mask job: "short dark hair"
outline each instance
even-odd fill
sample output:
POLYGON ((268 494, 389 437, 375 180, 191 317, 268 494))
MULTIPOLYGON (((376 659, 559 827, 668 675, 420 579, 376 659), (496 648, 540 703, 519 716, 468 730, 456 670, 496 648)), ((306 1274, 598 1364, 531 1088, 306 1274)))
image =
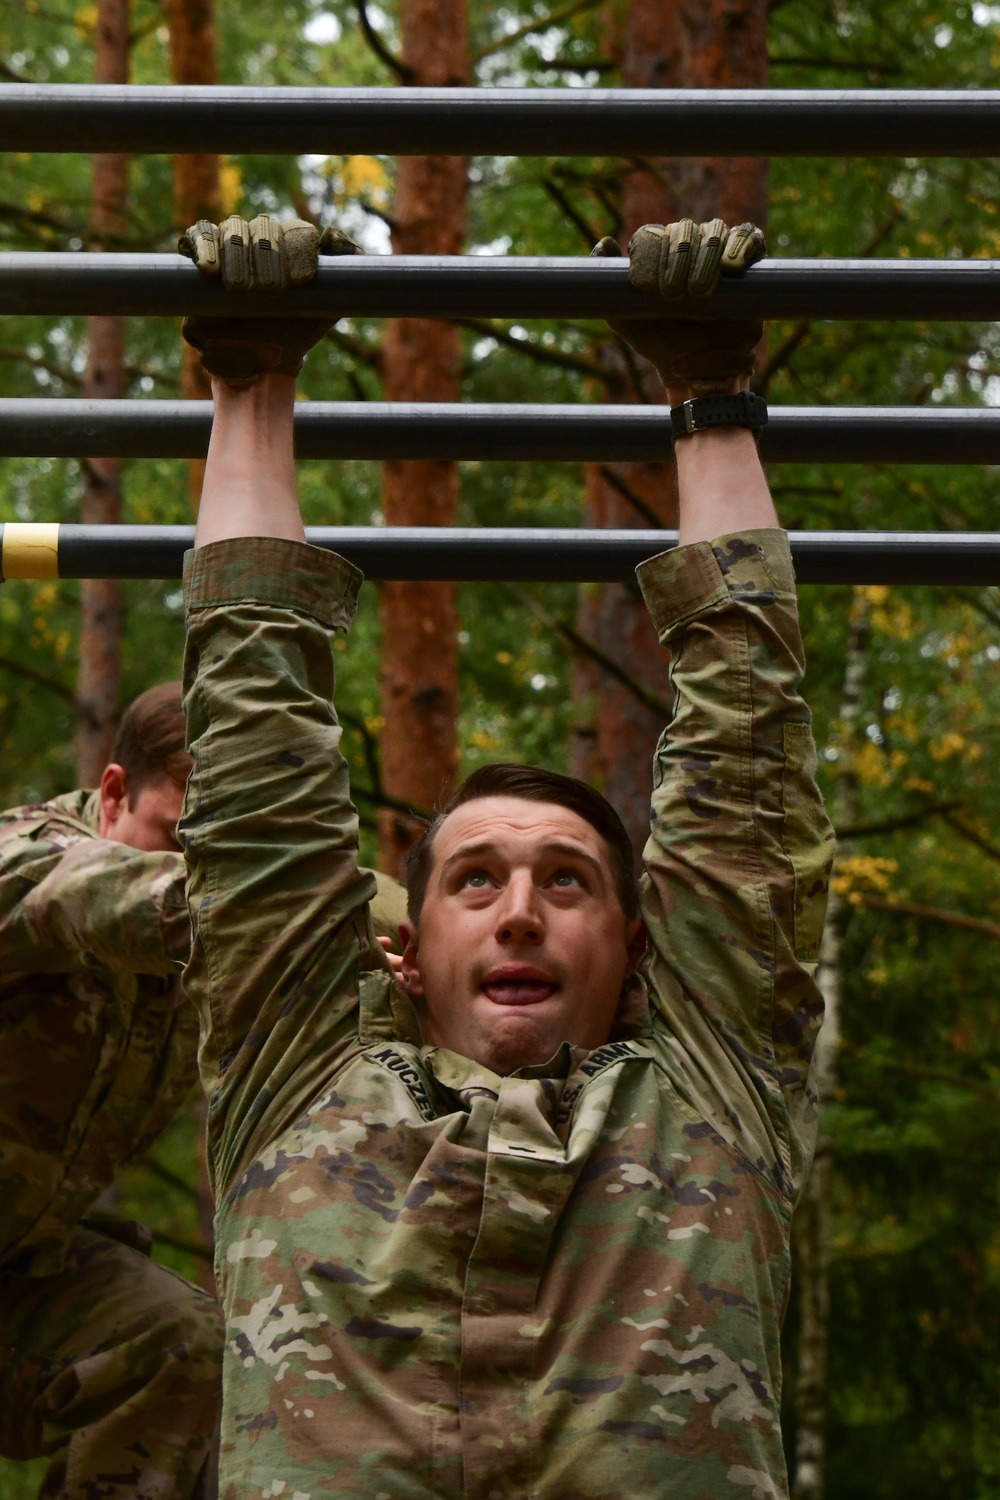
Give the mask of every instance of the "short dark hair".
POLYGON ((632 922, 640 913, 640 898, 632 846, 627 830, 615 809, 601 793, 580 780, 538 767, 512 763, 492 763, 477 769, 465 779, 451 798, 421 833, 408 852, 406 864, 406 878, 409 917, 418 922, 433 864, 433 847, 436 834, 449 814, 466 803, 489 797, 512 797, 534 802, 552 803, 567 808, 592 826, 602 838, 608 850, 617 894, 626 919, 632 922))
POLYGON ((185 726, 181 682, 174 681, 157 685, 138 695, 123 715, 111 754, 112 762, 121 765, 125 773, 125 787, 129 805, 134 805, 134 799, 145 787, 166 779, 181 787, 185 785, 193 763, 185 747, 185 726))

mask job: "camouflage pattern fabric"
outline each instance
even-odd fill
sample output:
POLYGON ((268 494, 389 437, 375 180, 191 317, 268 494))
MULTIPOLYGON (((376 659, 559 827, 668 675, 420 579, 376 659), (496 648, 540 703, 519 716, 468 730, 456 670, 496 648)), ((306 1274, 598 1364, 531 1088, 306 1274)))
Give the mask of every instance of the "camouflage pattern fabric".
POLYGON ((371 871, 376 889, 370 904, 370 917, 376 936, 389 938, 396 952, 402 952, 399 927, 407 915, 407 898, 405 886, 390 876, 380 871, 371 871))
MULTIPOLYGON (((143 1155, 191 1090, 196 1078, 197 1015, 180 990, 179 974, 190 945, 183 858, 177 853, 144 853, 98 837, 98 794, 82 791, 0 815, 0 1452, 18 1458, 52 1452, 72 1435, 67 1455, 54 1467, 45 1493, 108 1500, 115 1496, 189 1496, 213 1433, 220 1403, 221 1318, 213 1300, 136 1252, 143 1234, 132 1226, 136 1248, 123 1248, 121 1224, 98 1236, 92 1206, 122 1165, 143 1155)), ((397 943, 406 894, 395 881, 378 875, 377 926, 397 943)))
POLYGON ((358 829, 334 709, 332 631, 349 626, 361 577, 345 560, 295 542, 253 538, 212 544, 188 558, 186 704, 194 766, 183 823, 194 939, 185 984, 203 1017, 201 1068, 211 1095, 210 1152, 217 1192, 217 1276, 227 1321, 220 1493, 224 1500, 347 1500, 634 1500, 780 1500, 788 1493, 780 1434, 780 1324, 788 1288, 790 1215, 809 1163, 817 1116, 809 1065, 822 1006, 813 978, 834 840, 816 787, 809 713, 798 693, 803 666, 787 540, 781 531, 757 531, 679 549, 643 565, 639 579, 671 663, 677 710, 658 747, 643 900, 651 950, 623 994, 613 1037, 590 1053, 563 1045, 548 1064, 500 1077, 462 1056, 423 1044, 415 1013, 376 945, 367 914, 374 883, 356 865, 358 829))
POLYGON ((180 990, 179 975, 190 945, 182 857, 176 853, 146 853, 98 837, 98 793, 79 791, 38 806, 21 807, 0 816, 0 1264, 46 1276, 61 1270, 67 1234, 112 1180, 118 1167, 142 1154, 188 1095, 196 1077, 197 1017, 180 990))
POLYGON ((52 1277, 0 1275, 0 1452, 13 1459, 54 1455, 39 1500, 189 1500, 207 1495, 204 1474, 218 1418, 223 1331, 220 1311, 213 1298, 131 1247, 83 1226, 72 1230, 63 1246, 64 1269, 52 1277))
MULTIPOLYGON (((21 807, 0 815, 0 1263, 46 1276, 60 1269, 67 1234, 110 1183, 120 1166, 141 1156, 175 1113, 197 1079, 197 1016, 180 991, 179 976, 190 945, 183 856, 176 853, 146 853, 98 837, 98 793, 79 791, 40 805, 21 807)), ((379 875, 379 927, 398 941, 398 924, 406 898, 398 883, 379 875)))

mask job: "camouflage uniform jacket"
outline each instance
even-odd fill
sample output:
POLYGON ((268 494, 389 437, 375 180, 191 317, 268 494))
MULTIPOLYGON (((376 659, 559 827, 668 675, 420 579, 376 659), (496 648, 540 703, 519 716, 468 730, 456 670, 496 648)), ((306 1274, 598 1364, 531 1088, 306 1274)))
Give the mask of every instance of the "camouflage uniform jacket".
POLYGON ((21 807, 0 815, 0 1263, 24 1274, 47 1275, 62 1269, 65 1238, 111 1181, 119 1166, 141 1154, 174 1113, 196 1079, 197 1016, 180 990, 179 977, 190 943, 184 888, 184 861, 178 853, 146 853, 98 837, 98 793, 80 790, 39 805, 21 807))
POLYGON ((762 530, 680 549, 643 565, 639 578, 662 641, 671 647, 675 712, 657 750, 644 902, 651 951, 623 998, 613 1038, 590 1053, 564 1045, 548 1063, 501 1078, 459 1054, 424 1045, 413 1010, 375 947, 366 910, 372 887, 355 862, 358 831, 333 707, 332 631, 349 626, 361 577, 346 561, 298 543, 260 539, 214 543, 188 559, 186 702, 194 767, 183 823, 194 939, 185 985, 203 1013, 202 1072, 210 1093, 210 1149, 218 1198, 216 1269, 228 1324, 220 1494, 301 1500, 608 1500, 638 1495, 693 1500, 767 1500, 787 1494, 779 1426, 779 1329, 789 1281, 789 1219, 812 1152, 816 1104, 808 1073, 822 1006, 812 975, 822 926, 833 837, 816 787, 809 712, 797 692, 803 663, 785 534, 762 530))

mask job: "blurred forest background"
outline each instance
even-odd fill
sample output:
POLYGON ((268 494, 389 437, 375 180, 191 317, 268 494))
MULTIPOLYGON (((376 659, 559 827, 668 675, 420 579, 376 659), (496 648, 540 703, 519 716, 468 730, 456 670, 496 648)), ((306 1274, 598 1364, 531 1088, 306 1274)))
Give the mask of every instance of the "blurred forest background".
MULTIPOLYGON (((811 587, 801 593, 822 779, 842 841, 821 977, 836 1016, 823 1045, 824 1138, 796 1232, 794 1287, 787 1322, 786 1434, 796 1500, 990 1500, 1000 1494, 1000 1226, 997 1214, 1000 1063, 996 1010, 1000 928, 1000 596, 997 589, 811 587)), ((901 0, 725 0, 414 0, 278 0, 255 5, 206 0, 6 0, 0 9, 0 80, 72 82, 90 79, 271 85, 443 84, 589 86, 991 87, 1000 65, 1000 5, 901 0)), ((9 155, 0 164, 0 247, 163 251, 198 213, 295 213, 342 225, 373 251, 583 254, 598 237, 678 213, 766 220, 773 255, 1000 257, 1000 165, 994 160, 782 160, 728 163, 555 159, 389 159, 327 155, 319 138, 314 156, 168 159, 9 155)), ((589 776, 611 795, 641 838, 651 749, 666 683, 631 589, 370 586, 340 660, 340 694, 368 862, 395 868, 414 826, 407 809, 428 809, 457 776, 488 759, 524 759, 589 776)), ((179 675, 183 631, 179 585, 10 584, 0 592, 0 790, 6 806, 93 782, 120 705, 150 683, 179 675)), ((644 373, 598 325, 405 322, 343 322, 310 357, 300 385, 302 399, 658 400, 644 373)), ((299 467, 305 512, 311 523, 670 524, 673 488, 667 465, 305 463, 299 467)), ((772 324, 757 382, 774 404, 1000 404, 1000 328, 929 324, 772 324)), ((135 400, 204 395, 172 321, 6 318, 0 331, 0 395, 127 394, 135 400)), ((776 466, 770 475, 783 521, 790 527, 994 529, 997 474, 990 468, 776 466)), ((88 462, 0 459, 1 518, 189 522, 199 467, 172 461, 88 462)), ((210 1276, 210 1216, 199 1167, 199 1107, 195 1099, 142 1163, 121 1176, 118 1205, 155 1230, 158 1257, 198 1280, 210 1276)), ((2 1500, 34 1495, 40 1467, 0 1465, 2 1500)))

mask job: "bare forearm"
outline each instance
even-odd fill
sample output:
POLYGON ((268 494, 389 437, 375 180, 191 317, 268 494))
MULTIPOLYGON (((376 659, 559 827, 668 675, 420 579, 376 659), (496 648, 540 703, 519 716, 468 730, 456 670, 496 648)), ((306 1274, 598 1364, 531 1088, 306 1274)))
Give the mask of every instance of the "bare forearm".
POLYGON ((221 540, 251 535, 304 541, 304 531, 298 505, 293 446, 294 377, 274 373, 262 377, 249 387, 236 389, 218 378, 213 379, 214 419, 195 539, 196 548, 221 540))
MULTIPOLYGON (((702 431, 680 439, 675 444, 679 497, 679 540, 682 545, 707 540, 733 532, 780 526, 761 464, 753 434, 746 428, 724 427, 702 431)), ((668 394, 672 405, 679 404, 691 394, 685 387, 669 387, 668 394)))

